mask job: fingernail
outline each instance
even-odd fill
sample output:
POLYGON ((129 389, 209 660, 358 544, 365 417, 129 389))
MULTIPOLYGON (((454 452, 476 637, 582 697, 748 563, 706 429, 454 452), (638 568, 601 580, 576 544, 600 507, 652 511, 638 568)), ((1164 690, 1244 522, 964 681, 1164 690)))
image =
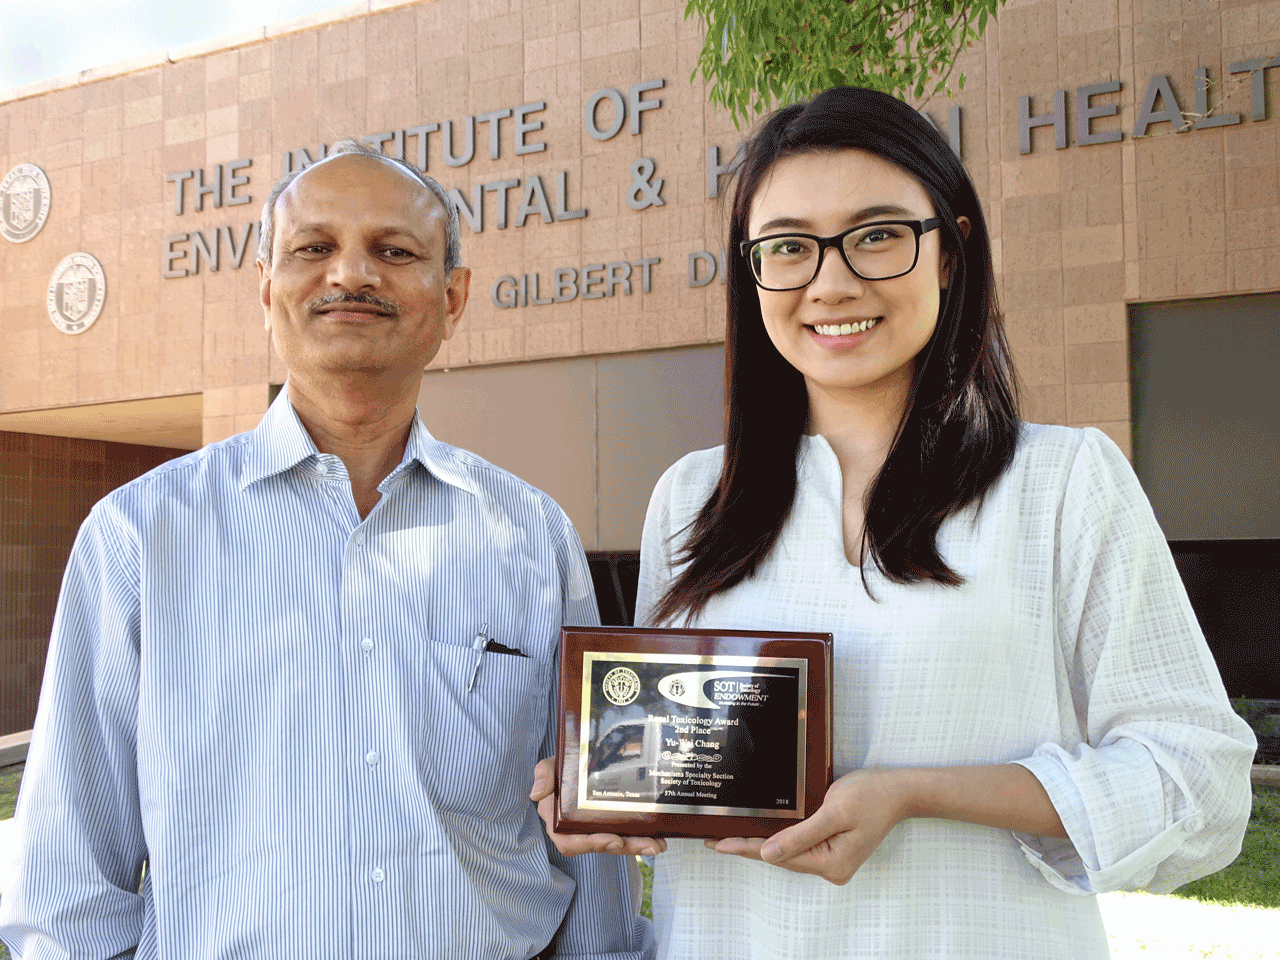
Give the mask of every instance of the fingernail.
POLYGON ((543 779, 539 779, 534 782, 531 793, 540 793, 545 787, 546 781, 543 779))
POLYGON ((762 859, 769 861, 774 860, 779 853, 777 844, 767 843, 762 846, 760 851, 762 859))
POLYGON ((659 854, 659 849, 655 846, 647 846, 642 850, 642 854, 648 856, 655 856, 659 854))
POLYGON ((624 848, 623 842, 616 840, 606 845, 605 849, 607 852, 616 853, 620 851, 624 848))

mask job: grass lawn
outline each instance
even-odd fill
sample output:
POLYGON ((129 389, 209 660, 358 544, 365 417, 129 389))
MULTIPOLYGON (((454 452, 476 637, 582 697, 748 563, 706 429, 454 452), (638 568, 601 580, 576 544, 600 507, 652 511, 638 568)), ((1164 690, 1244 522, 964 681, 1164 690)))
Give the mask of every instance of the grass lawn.
POLYGON ((1174 895, 1214 903, 1280 908, 1280 788, 1255 785, 1253 789, 1253 809, 1240 856, 1225 869, 1179 888, 1174 895))
POLYGON ((0 820, 7 819, 13 817, 18 789, 21 779, 23 769, 21 765, 13 767, 8 767, 0 771, 0 820))
MULTIPOLYGON (((14 809, 22 772, 22 766, 6 768, 0 772, 0 820, 11 818, 14 813, 14 809)), ((4 945, 0 943, 0 960, 10 960, 10 955, 4 945)))

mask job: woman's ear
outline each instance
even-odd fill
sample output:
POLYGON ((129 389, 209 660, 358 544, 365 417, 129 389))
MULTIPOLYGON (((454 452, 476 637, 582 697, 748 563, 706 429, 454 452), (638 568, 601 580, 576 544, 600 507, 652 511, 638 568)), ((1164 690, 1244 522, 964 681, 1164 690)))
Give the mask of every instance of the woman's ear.
MULTIPOLYGON (((953 262, 953 255, 949 252, 944 251, 941 266, 940 289, 948 289, 953 262)), ((956 224, 962 241, 966 241, 971 229, 971 223, 968 217, 962 216, 957 219, 956 224)))

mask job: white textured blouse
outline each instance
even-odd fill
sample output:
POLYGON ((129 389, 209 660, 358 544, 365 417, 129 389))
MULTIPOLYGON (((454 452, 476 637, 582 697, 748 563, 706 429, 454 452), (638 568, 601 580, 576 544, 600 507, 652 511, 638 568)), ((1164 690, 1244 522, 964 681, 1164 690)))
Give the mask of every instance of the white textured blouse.
MULTIPOLYGON (((873 600, 843 550, 842 481, 838 459, 823 437, 803 438, 798 456, 798 496, 778 542, 754 577, 710 601, 695 627, 823 631, 834 633, 833 736, 835 775, 863 767, 979 765, 1014 761, 1030 769, 1044 785, 1071 839, 1055 840, 945 820, 916 819, 900 822, 846 886, 705 849, 700 841, 676 841, 657 859, 653 902, 661 959, 682 960, 813 958, 980 958, 984 960, 1100 960, 1110 955, 1094 892, 1141 888, 1162 893, 1226 865, 1237 855, 1250 808, 1249 766, 1256 743, 1247 725, 1234 715, 1153 513, 1124 455, 1099 431, 1026 424, 1014 461, 978 508, 974 505, 945 521, 937 538, 942 557, 966 579, 962 587, 890 583, 869 563, 865 572, 873 600)), ((720 475, 723 450, 690 453, 667 471, 654 490, 643 534, 637 622, 644 624, 673 575, 671 557, 720 475)))

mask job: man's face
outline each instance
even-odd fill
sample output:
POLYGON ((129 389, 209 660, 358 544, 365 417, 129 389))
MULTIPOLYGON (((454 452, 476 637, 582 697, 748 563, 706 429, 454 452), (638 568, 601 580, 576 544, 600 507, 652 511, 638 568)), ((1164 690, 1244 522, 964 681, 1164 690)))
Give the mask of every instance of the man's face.
POLYGON ((299 176, 277 201, 271 265, 259 261, 260 297, 277 352, 289 368, 291 380, 311 382, 333 375, 363 374, 371 378, 417 376, 454 331, 467 301, 470 271, 459 267, 447 278, 444 269, 446 215, 436 197, 408 173, 376 158, 349 154, 325 162, 299 176))

